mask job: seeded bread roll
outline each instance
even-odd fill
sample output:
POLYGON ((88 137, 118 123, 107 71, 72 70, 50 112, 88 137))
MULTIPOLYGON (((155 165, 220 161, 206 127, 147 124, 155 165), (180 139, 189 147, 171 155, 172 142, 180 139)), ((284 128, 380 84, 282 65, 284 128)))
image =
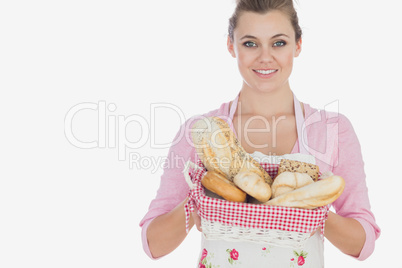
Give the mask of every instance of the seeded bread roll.
POLYGON ((296 161, 294 160, 282 159, 279 166, 277 176, 286 171, 293 172, 306 173, 315 181, 317 181, 319 176, 319 167, 316 165, 303 162, 296 161))

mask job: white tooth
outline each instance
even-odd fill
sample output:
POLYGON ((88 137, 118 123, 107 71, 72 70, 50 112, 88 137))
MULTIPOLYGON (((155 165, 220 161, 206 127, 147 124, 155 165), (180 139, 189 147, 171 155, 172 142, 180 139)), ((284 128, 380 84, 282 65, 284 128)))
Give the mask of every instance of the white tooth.
POLYGON ((258 72, 262 74, 266 74, 264 75, 269 74, 274 72, 277 70, 255 70, 258 72))

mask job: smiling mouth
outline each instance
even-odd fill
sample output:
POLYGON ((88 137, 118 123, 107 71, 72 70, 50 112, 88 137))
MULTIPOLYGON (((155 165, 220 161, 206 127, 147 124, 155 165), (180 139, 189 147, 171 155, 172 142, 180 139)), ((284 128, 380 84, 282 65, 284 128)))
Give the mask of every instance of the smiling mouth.
POLYGON ((266 75, 279 71, 276 69, 273 69, 269 70, 253 70, 253 71, 258 73, 261 74, 266 75))

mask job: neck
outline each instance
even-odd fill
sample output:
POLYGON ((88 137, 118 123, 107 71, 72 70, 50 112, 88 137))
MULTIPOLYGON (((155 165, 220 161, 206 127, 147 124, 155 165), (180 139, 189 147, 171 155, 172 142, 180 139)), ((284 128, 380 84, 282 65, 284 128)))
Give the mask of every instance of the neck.
POLYGON ((263 92, 248 88, 244 86, 240 92, 239 101, 239 107, 242 107, 236 111, 237 115, 252 115, 258 115, 266 117, 288 114, 294 114, 293 93, 288 86, 286 89, 277 90, 270 92, 263 92))

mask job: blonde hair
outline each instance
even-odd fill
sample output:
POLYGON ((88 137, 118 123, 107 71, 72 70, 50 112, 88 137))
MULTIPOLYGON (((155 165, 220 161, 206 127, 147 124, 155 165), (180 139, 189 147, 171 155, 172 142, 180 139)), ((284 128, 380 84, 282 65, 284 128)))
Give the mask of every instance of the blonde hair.
POLYGON ((228 34, 232 43, 234 38, 233 34, 238 22, 240 15, 244 12, 254 12, 260 14, 265 14, 271 11, 280 11, 289 17, 290 21, 295 32, 295 38, 297 43, 302 35, 302 31, 299 25, 297 13, 295 9, 293 4, 293 0, 237 0, 236 3, 237 4, 234 12, 232 16, 229 20, 228 34))

